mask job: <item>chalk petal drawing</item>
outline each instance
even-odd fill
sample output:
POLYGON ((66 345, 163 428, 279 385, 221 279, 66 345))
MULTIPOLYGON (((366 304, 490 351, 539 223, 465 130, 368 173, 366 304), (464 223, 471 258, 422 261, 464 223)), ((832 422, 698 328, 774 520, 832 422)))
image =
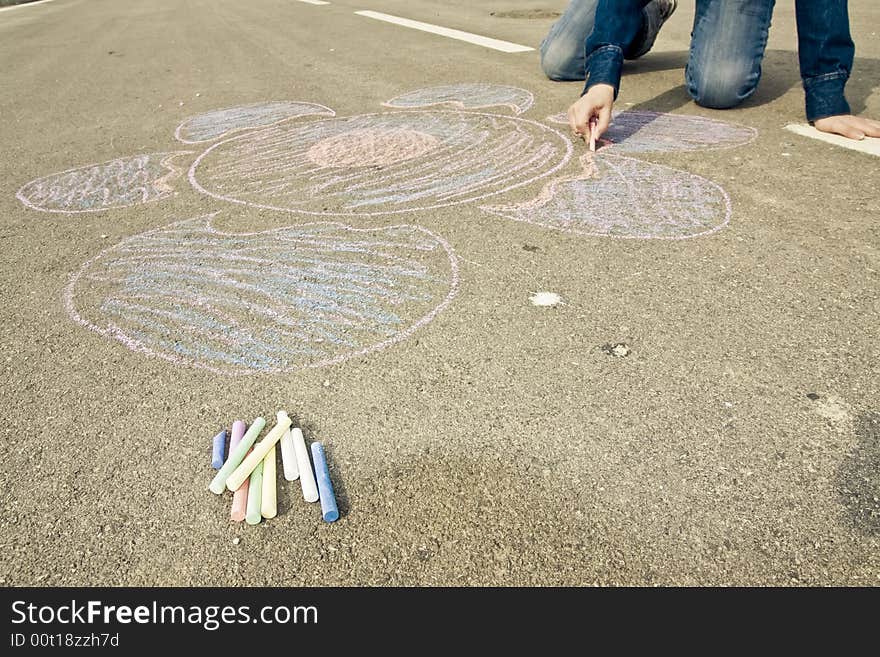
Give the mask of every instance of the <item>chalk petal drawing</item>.
POLYGON ((453 111, 431 110, 365 115, 303 123, 284 123, 214 144, 193 163, 189 173, 190 182, 198 190, 218 199, 266 209, 282 210, 314 215, 371 215, 401 213, 457 205, 508 191, 552 174, 569 161, 572 151, 571 141, 556 130, 529 120, 497 115, 453 111))
POLYGON ((396 97, 383 104, 388 107, 401 108, 419 108, 443 104, 448 104, 461 109, 471 109, 507 106, 517 114, 526 112, 534 103, 533 94, 527 90, 510 86, 481 83, 461 83, 430 87, 409 92, 396 97))
POLYGON ((335 116, 335 112, 331 109, 321 105, 306 102, 284 101, 275 101, 239 106, 216 110, 192 117, 183 122, 176 130, 175 137, 180 141, 188 144, 201 143, 215 140, 243 130, 265 127, 289 119, 306 116, 335 116))
POLYGON ((582 158, 585 174, 551 181, 535 200, 516 205, 484 207, 487 211, 508 218, 581 235, 622 238, 683 239, 708 234, 718 230, 729 222, 731 208, 730 199, 724 190, 713 182, 686 172, 625 157, 608 155, 593 159, 588 154, 582 158))
POLYGON ((183 168, 174 164, 173 159, 191 152, 182 152, 145 154, 117 159, 98 164, 75 168, 38 179, 25 184, 17 193, 17 198, 28 207, 45 212, 72 213, 93 212, 151 202, 167 198, 175 193, 170 183, 183 173, 183 168))
MULTIPOLYGON (((750 143, 758 134, 754 128, 697 116, 668 114, 648 111, 629 110, 614 113, 612 124, 601 139, 616 153, 673 152, 731 148, 750 143)), ((564 113, 548 118, 552 122, 568 125, 568 120, 564 113)))
POLYGON ((229 375, 281 372, 332 364, 398 343, 432 320, 455 296, 458 286, 458 262, 450 245, 424 228, 406 225, 375 229, 358 229, 336 223, 313 223, 260 232, 237 234, 221 232, 211 225, 212 216, 181 222, 129 238, 90 259, 72 276, 64 294, 65 307, 73 320, 138 352, 180 364, 229 375))

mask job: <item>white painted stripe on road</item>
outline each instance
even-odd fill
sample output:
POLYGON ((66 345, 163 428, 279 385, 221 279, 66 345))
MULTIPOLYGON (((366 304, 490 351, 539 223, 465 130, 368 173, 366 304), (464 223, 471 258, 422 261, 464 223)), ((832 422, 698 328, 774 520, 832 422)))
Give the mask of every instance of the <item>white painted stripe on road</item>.
POLYGON ((790 131, 803 136, 816 139, 839 146, 871 155, 880 156, 880 138, 865 137, 861 142, 838 135, 834 135, 820 131, 813 127, 808 125, 798 124, 790 124, 784 127, 790 131))
POLYGON ((462 31, 408 19, 373 11, 356 11, 355 14, 395 24, 414 29, 440 35, 508 53, 532 51, 534 48, 462 31))
POLYGON ((298 1, 309 4, 316 5, 327 5, 331 4, 331 3, 324 0, 298 0, 298 1))
POLYGON ((6 11, 39 5, 50 2, 52 2, 55 0, 37 0, 39 1, 27 3, 0 8, 0 12, 6 11))

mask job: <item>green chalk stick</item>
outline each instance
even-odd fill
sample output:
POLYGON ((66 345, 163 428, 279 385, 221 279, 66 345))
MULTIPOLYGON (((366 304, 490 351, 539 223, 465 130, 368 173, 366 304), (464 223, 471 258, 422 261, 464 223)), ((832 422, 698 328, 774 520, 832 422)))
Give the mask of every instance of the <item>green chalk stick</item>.
POLYGON ((261 520, 262 516, 261 511, 262 495, 263 463, 261 461, 251 474, 249 480, 246 521, 249 525, 257 525, 261 520))
POLYGON ((266 423, 265 419, 261 417, 257 417, 253 422, 238 444, 235 450, 231 451, 226 461, 214 477, 209 486, 209 490, 217 495, 222 494, 226 487, 226 482, 228 478, 240 464, 264 427, 266 423))

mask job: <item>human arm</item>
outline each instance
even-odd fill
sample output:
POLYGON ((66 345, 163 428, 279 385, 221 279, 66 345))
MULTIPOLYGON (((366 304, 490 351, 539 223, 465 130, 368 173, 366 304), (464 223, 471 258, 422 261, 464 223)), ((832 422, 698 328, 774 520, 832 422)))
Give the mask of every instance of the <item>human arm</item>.
POLYGON ((650 0, 598 0, 593 30, 587 38, 585 44, 587 59, 587 82, 581 98, 568 109, 569 123, 574 133, 588 135, 590 119, 596 117, 596 138, 605 131, 610 123, 611 109, 618 92, 625 49, 636 39, 643 25, 642 9, 650 0))

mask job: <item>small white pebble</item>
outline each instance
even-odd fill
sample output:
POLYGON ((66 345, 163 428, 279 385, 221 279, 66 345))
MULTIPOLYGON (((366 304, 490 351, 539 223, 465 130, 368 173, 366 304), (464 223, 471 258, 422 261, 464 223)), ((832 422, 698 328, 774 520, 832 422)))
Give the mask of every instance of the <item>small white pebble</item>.
POLYGON ((232 539, 232 543, 237 546, 240 542, 240 538, 238 537, 236 537, 232 539))
POLYGON ((179 106, 183 106, 184 104, 183 100, 182 102, 181 100, 179 103, 179 106))
POLYGON ((330 386, 330 382, 329 380, 325 380, 323 383, 324 388, 325 387, 329 387, 330 386))
POLYGON ((106 234, 101 234, 100 238, 105 239, 109 236, 106 234))
POLYGON ((550 292, 541 291, 533 294, 530 298, 531 303, 535 306, 542 307, 551 307, 563 303, 560 295, 550 292))
POLYGON ((625 357, 630 353, 630 349, 626 345, 622 344, 617 344, 612 348, 612 352, 614 356, 621 357, 625 357))
POLYGON ((197 92, 195 95, 196 97, 200 97, 201 94, 197 92))
POLYGON ((787 152, 784 152, 780 154, 785 157, 790 157, 791 155, 791 154, 787 152))

